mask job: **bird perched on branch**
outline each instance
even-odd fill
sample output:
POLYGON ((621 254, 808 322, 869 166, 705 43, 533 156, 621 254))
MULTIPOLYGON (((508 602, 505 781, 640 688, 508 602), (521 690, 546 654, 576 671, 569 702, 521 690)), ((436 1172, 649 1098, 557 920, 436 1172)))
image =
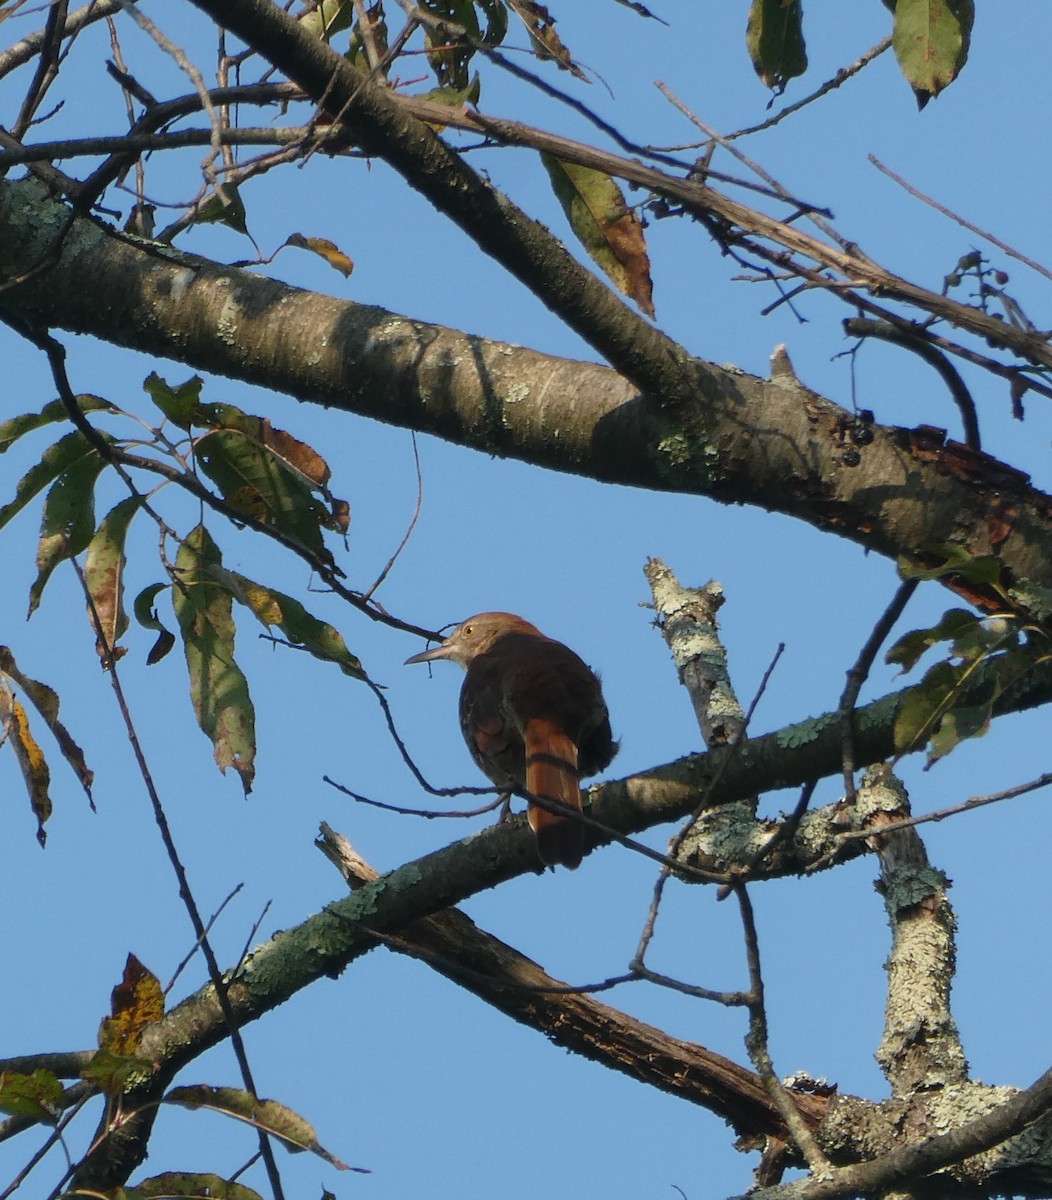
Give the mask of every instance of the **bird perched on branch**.
MULTIPOLYGON (((598 678, 579 656, 563 644, 548 637, 518 615, 488 611, 463 621, 440 645, 406 659, 407 664, 449 659, 467 670, 460 697, 460 720, 463 736, 476 763, 494 784, 508 792, 522 788, 532 797, 551 800, 581 811, 580 779, 605 769, 617 751, 598 678)), ((536 836, 539 857, 547 865, 562 865, 576 870, 585 851, 585 827, 570 816, 552 812, 531 801, 526 814, 536 836)))

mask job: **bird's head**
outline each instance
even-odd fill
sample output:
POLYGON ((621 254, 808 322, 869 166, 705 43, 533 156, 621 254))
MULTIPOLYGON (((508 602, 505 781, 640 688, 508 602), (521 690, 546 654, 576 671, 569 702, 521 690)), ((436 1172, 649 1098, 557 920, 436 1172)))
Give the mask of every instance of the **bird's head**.
POLYGON ((543 636, 537 628, 519 616, 504 612, 487 612, 470 617, 455 628, 446 639, 433 648, 407 658, 405 665, 440 660, 449 660, 466 667, 475 657, 486 652, 503 636, 513 633, 543 636))

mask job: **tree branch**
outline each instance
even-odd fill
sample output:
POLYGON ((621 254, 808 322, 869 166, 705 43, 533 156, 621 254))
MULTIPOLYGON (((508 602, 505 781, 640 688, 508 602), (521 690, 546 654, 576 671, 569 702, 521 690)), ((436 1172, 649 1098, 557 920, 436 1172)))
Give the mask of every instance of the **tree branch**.
MULTIPOLYGON (((86 219, 76 219, 53 271, 0 294, 0 305, 48 326, 58 326, 382 421, 436 434, 453 443, 607 481, 753 504, 794 516, 887 556, 927 560, 932 545, 950 541, 976 556, 994 555, 1025 606, 1029 587, 1052 589, 1052 498, 1029 486, 1028 477, 929 428, 906 430, 870 423, 791 381, 771 381, 702 363, 694 403, 708 412, 706 434, 674 421, 663 407, 603 366, 556 358, 297 289, 163 247, 135 244, 86 219)), ((33 182, 0 183, 0 278, 16 278, 44 259, 70 213, 33 182)))
MULTIPOLYGON (((729 1122, 739 1136, 753 1141, 771 1136, 786 1139, 789 1132, 759 1077, 739 1065, 692 1042, 680 1040, 586 995, 568 990, 566 985, 546 974, 538 964, 479 928, 459 910, 451 909, 416 922, 384 942, 390 949, 416 958, 522 1024, 543 1032, 552 1042, 657 1088, 712 1110, 729 1122)), ((340 836, 323 823, 317 844, 354 889, 379 877, 340 836)), ((811 1130, 817 1126, 826 1107, 826 1098, 796 1093, 791 1097, 801 1118, 811 1130)))

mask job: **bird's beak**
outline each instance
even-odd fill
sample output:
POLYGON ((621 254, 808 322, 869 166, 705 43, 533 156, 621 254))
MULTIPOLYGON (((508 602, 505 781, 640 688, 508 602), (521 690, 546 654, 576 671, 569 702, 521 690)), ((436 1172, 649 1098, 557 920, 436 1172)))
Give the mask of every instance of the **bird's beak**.
POLYGON ((414 655, 405 660, 404 665, 409 665, 437 660, 445 659, 449 657, 449 646, 448 642, 443 642, 436 646, 414 655))

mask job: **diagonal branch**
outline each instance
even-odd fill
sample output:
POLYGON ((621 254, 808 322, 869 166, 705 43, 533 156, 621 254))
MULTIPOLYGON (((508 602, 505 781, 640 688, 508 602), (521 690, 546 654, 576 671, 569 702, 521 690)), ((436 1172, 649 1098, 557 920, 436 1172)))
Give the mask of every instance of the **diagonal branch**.
MULTIPOLYGON (((702 495, 786 513, 889 557, 926 558, 933 544, 952 542, 974 556, 996 555, 1009 583, 1052 589, 1052 499, 1030 486, 1028 477, 931 429, 905 430, 877 424, 839 407, 792 380, 767 380, 704 363, 697 379, 696 407, 707 413, 704 435, 600 365, 556 358, 302 290, 160 246, 134 244, 88 219, 75 219, 53 271, 0 294, 0 305, 47 326, 67 328, 326 405, 443 437, 454 443, 609 482, 702 495)), ((17 278, 43 259, 71 214, 33 182, 0 183, 0 278, 17 278)))
MULTIPOLYGON (((613 1069, 713 1111, 728 1121, 739 1136, 751 1140, 789 1137, 783 1120, 759 1077, 739 1065, 692 1042, 683 1041, 581 993, 573 992, 527 957, 481 929, 457 909, 451 909, 419 921, 384 942, 391 949, 418 959, 512 1018, 545 1034, 551 1041, 613 1069)), ((337 867, 353 890, 379 877, 342 838, 323 823, 317 846, 337 867)), ((791 1096, 802 1121, 813 1130, 826 1110, 826 1098, 801 1093, 791 1096)))

